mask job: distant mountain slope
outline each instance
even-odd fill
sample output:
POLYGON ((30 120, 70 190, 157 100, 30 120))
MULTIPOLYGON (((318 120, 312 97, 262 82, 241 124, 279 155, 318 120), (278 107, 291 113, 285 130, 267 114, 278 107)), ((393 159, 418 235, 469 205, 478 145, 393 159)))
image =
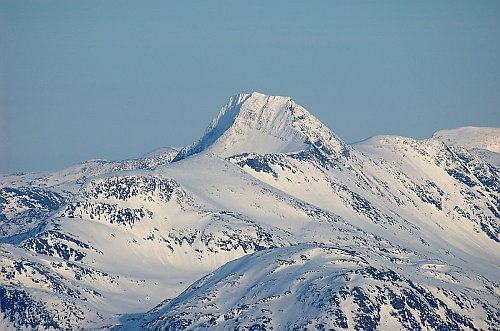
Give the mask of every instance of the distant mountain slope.
POLYGON ((140 158, 120 161, 92 160, 54 172, 20 174, 3 176, 0 181, 0 242, 19 241, 39 226, 44 219, 61 207, 65 199, 72 199, 87 179, 100 175, 132 170, 152 170, 162 165, 169 164, 179 151, 169 147, 156 150, 140 158))
POLYGON ((500 249, 500 180, 498 170, 472 150, 433 139, 420 141, 405 137, 380 136, 349 146, 290 98, 251 93, 233 96, 198 141, 179 150, 162 150, 131 161, 91 161, 57 172, 5 176, 0 178, 0 224, 4 234, 0 241, 0 329, 145 329, 162 330, 210 328, 217 329, 339 329, 362 330, 382 329, 431 330, 492 329, 500 326, 500 249))
POLYGON ((450 130, 443 130, 436 132, 433 136, 433 138, 441 140, 449 145, 461 146, 468 149, 482 149, 497 153, 500 153, 500 128, 478 127, 464 127, 450 130))
POLYGON ((476 127, 464 127, 456 129, 437 131, 432 138, 438 139, 450 146, 460 146, 465 148, 484 159, 486 161, 493 165, 498 169, 500 169, 500 128, 476 127))

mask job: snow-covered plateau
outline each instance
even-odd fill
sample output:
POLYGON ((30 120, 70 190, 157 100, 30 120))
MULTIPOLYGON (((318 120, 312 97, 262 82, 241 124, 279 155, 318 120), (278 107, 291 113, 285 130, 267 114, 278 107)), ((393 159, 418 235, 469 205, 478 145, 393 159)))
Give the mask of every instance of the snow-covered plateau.
POLYGON ((138 159, 119 161, 93 160, 56 172, 7 175, 0 178, 0 330, 78 329, 91 330, 327 330, 500 330, 500 198, 499 161, 500 128, 463 128, 438 132, 430 139, 422 140, 393 136, 377 136, 355 144, 347 144, 291 98, 254 93, 232 96, 199 140, 181 149, 163 148, 138 159))

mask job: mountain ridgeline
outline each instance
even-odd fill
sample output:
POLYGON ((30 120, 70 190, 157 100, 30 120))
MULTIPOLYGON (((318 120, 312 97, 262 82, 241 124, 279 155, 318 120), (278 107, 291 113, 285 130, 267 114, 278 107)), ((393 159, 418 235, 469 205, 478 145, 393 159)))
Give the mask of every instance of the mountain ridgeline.
POLYGON ((377 136, 355 144, 347 144, 291 98, 254 93, 232 96, 199 140, 181 149, 164 148, 137 159, 118 161, 92 160, 60 171, 0 176, 0 329, 178 330, 182 329, 245 330, 496 330, 500 329, 500 226, 499 128, 468 128, 439 132, 425 141, 393 136, 377 136))

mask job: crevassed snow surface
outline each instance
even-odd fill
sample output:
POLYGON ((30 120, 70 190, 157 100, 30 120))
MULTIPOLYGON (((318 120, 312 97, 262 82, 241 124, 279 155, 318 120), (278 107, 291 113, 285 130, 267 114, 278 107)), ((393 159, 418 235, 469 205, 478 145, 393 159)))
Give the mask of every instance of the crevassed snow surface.
POLYGON ((165 149, 134 160, 118 161, 91 161, 57 172, 5 176, 0 178, 0 315, 0 329, 146 329, 161 330, 194 329, 347 329, 351 330, 390 329, 493 329, 499 325, 500 279, 499 172, 475 152, 434 138, 421 141, 402 137, 380 136, 349 146, 290 98, 251 93, 232 97, 199 140, 179 151, 165 149))

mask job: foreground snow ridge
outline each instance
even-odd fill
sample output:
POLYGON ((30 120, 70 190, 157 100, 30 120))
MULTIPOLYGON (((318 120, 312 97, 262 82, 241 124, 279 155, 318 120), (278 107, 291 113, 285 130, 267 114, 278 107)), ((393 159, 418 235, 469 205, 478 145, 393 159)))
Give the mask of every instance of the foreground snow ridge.
POLYGON ((21 174, 0 177, 0 329, 169 330, 326 330, 497 330, 500 325, 500 233, 499 128, 465 128, 437 132, 432 138, 421 141, 403 137, 378 136, 350 146, 291 98, 254 93, 232 96, 198 140, 182 149, 162 148, 137 159, 118 161, 93 160, 57 172, 21 174))

